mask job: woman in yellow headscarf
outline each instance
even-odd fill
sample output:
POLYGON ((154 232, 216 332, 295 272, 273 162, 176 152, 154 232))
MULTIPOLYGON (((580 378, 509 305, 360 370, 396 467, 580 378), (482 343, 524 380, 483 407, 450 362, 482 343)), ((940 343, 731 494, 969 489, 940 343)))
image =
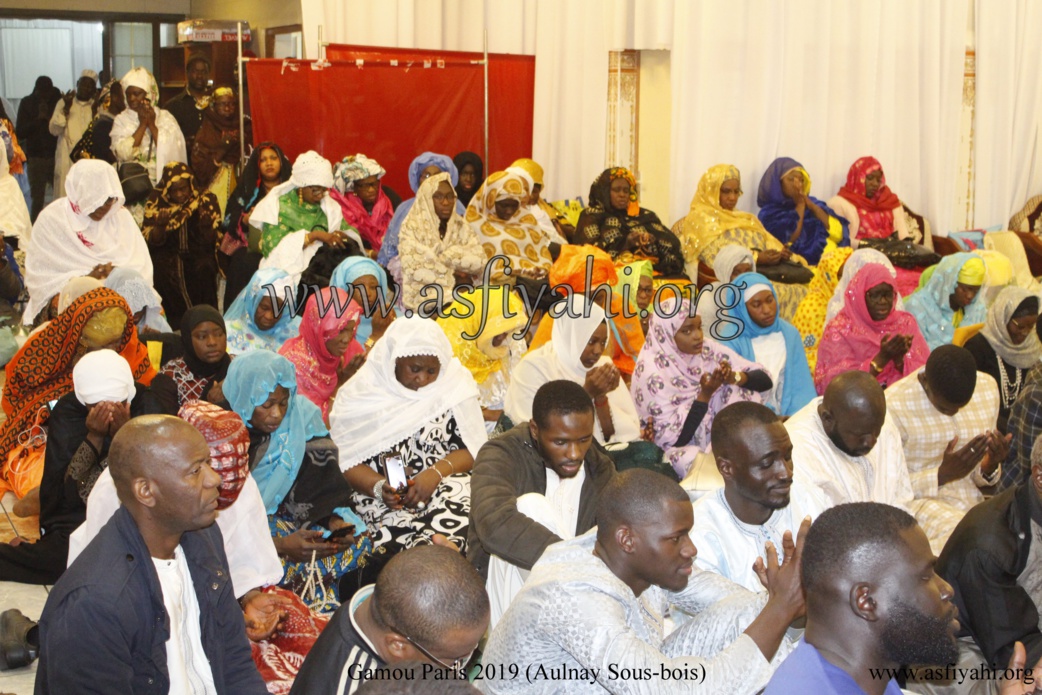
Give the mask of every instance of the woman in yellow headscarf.
MULTIPOLYGON (((608 253, 596 247, 587 245, 580 246, 570 245, 562 248, 561 254, 550 269, 549 284, 551 289, 560 285, 567 285, 577 294, 591 295, 591 290, 603 284, 612 289, 619 281, 616 269, 608 253), (587 285, 587 264, 591 270, 589 285, 587 285)), ((608 323, 610 329, 606 354, 611 355, 614 364, 627 379, 633 373, 636 358, 644 344, 644 333, 640 323, 639 314, 629 309, 624 312, 622 295, 612 290, 608 323)), ((554 317, 547 313, 540 322, 536 333, 529 347, 530 352, 550 341, 554 317)), ((609 293, 606 289, 592 294, 593 301, 607 310, 606 304, 609 293)))
POLYGON ((952 343, 956 330, 959 326, 983 323, 987 312, 985 303, 979 295, 986 278, 986 265, 978 254, 960 252, 944 257, 940 263, 923 272, 918 290, 905 299, 905 309, 914 316, 931 351, 942 345, 952 343))
POLYGON ((828 304, 834 293, 841 277, 843 267, 853 251, 850 247, 842 247, 825 253, 815 270, 814 277, 809 284, 808 293, 800 303, 792 322, 802 336, 804 347, 812 375, 815 369, 818 347, 824 330, 828 304))
POLYGON ((544 186, 544 169, 532 159, 522 158, 514 161, 509 168, 519 168, 526 172, 532 179, 533 185, 528 204, 530 210, 551 241, 565 245, 575 232, 575 227, 569 222, 567 217, 543 199, 541 193, 544 186))
POLYGON ((455 355, 474 378, 478 385, 479 399, 487 429, 491 432, 502 413, 504 400, 512 371, 525 352, 525 340, 513 336, 522 332, 528 320, 522 301, 505 286, 484 288, 478 288, 459 295, 461 301, 453 302, 444 317, 438 318, 437 322, 447 336, 455 355))
MULTIPOLYGON (((754 251, 756 267, 762 269, 790 259, 806 265, 806 261, 786 248, 779 240, 769 234, 755 215, 735 208, 742 193, 740 172, 733 164, 719 164, 709 168, 700 180, 680 233, 685 260, 691 277, 696 277, 699 260, 708 267, 712 267, 718 252, 728 244, 736 244, 754 251)), ((791 320, 807 291, 807 286, 775 282, 780 318, 791 320)))
MULTIPOLYGON (((533 279, 545 278, 552 263, 550 248, 551 241, 539 225, 528 204, 533 183, 529 175, 520 168, 492 173, 469 202, 464 218, 471 228, 489 259, 499 255, 509 258, 513 274, 520 273, 533 279)), ((502 273, 503 267, 497 262, 492 273, 492 279, 497 282, 508 282, 510 278, 502 273)))

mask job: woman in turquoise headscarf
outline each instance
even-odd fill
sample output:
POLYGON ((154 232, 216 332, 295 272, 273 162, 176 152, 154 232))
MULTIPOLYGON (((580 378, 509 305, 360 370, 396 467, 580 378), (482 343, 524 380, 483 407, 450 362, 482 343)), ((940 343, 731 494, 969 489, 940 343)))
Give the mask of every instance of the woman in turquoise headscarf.
POLYGON ((987 309, 979 293, 985 280, 986 268, 984 261, 974 253, 957 253, 945 257, 940 263, 924 272, 918 289, 905 300, 905 310, 916 318, 921 332, 931 350, 952 342, 956 329, 961 325, 979 324, 985 321, 987 309))
POLYGON ((751 272, 741 274, 717 291, 724 293, 720 301, 725 305, 736 305, 728 313, 735 321, 719 321, 713 328, 718 331, 723 344, 747 360, 764 366, 773 379, 774 387, 766 396, 766 405, 780 415, 786 417, 791 416, 817 396, 800 333, 793 325, 778 316, 777 296, 771 282, 763 275, 751 272), (742 289, 742 297, 734 297, 734 285, 742 289))
POLYGON ((339 579, 366 563, 373 546, 366 525, 347 505, 352 491, 339 471, 337 447, 330 438, 319 408, 305 397, 298 394, 293 364, 285 358, 268 350, 254 350, 233 360, 223 386, 224 394, 232 408, 246 423, 250 433, 250 469, 263 498, 274 542, 285 569, 282 585, 294 591, 313 609, 322 612, 334 611, 340 604, 339 579), (342 538, 329 537, 330 532, 353 526, 342 538))
POLYGON ((301 318, 294 316, 296 286, 291 276, 280 268, 266 268, 256 271, 249 283, 225 312, 228 354, 239 355, 252 350, 262 349, 277 352, 285 342, 299 333, 301 318), (272 295, 278 299, 278 305, 273 301, 272 295))
POLYGON ((377 262, 365 257, 357 256, 347 258, 338 265, 331 276, 330 285, 351 294, 352 301, 362 307, 363 311, 356 332, 356 340, 368 349, 372 345, 367 343, 372 336, 376 340, 382 333, 381 329, 374 336, 373 317, 377 317, 378 328, 385 328, 394 315, 392 310, 387 318, 380 317, 377 307, 379 302, 385 303, 389 308, 393 303, 389 291, 386 271, 377 262), (369 308, 363 302, 363 293, 369 308))

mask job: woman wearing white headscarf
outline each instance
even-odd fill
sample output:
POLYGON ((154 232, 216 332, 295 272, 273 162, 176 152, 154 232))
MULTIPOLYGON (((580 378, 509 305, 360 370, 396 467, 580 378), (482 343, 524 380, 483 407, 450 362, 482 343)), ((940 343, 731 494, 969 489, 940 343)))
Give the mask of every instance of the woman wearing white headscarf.
MULTIPOLYGON (((254 209, 250 217, 249 248, 268 257, 286 238, 292 238, 292 245, 300 250, 319 242, 342 248, 350 238, 362 249, 362 241, 356 230, 345 222, 339 205, 327 195, 333 184, 333 174, 330 162, 314 151, 307 151, 297 157, 289 180, 274 187, 254 209)), ((278 265, 292 274, 293 270, 278 265)), ((269 267, 262 263, 261 267, 269 267)))
POLYGON ((105 280, 104 286, 117 292, 126 300, 133 313, 139 336, 143 337, 149 334, 174 332, 163 313, 159 295, 143 277, 131 268, 114 268, 105 280))
POLYGON ((704 329, 708 332, 710 328, 718 319, 717 313, 719 309, 713 297, 716 289, 742 273, 756 271, 755 258, 751 250, 746 247, 736 244, 728 244, 719 249, 713 261, 713 270, 718 280, 701 287, 697 296, 697 313, 702 319, 704 329))
POLYGON ((437 287, 442 291, 438 308, 452 300, 451 294, 458 276, 468 277, 479 274, 485 266, 486 256, 473 230, 455 209, 456 195, 448 173, 441 172, 425 179, 418 189, 415 202, 402 224, 398 244, 402 278, 402 302, 407 309, 416 310, 437 297, 437 287))
POLYGON ((112 268, 123 267, 136 271, 151 286, 153 275, 153 266, 145 240, 130 214, 124 207, 124 196, 116 172, 110 164, 99 160, 80 160, 71 167, 66 182, 67 197, 57 199, 45 208, 36 220, 26 254, 26 288, 30 296, 22 322, 30 325, 35 318, 72 278, 87 275, 103 278, 112 268))
POLYGON ((144 167, 153 186, 157 183, 167 163, 174 162, 187 163, 186 143, 180 127, 172 114, 158 106, 159 93, 155 79, 147 69, 138 67, 128 71, 120 81, 128 107, 114 119, 111 132, 112 150, 118 165, 135 161, 144 167))
POLYGON ((412 316, 395 320, 371 350, 364 365, 339 389, 330 416, 331 435, 340 451, 340 468, 355 491, 350 503, 372 531, 374 549, 385 548, 388 554, 431 541, 434 534, 443 534, 465 551, 470 503, 470 471, 479 449, 487 439, 475 380, 454 355, 447 337, 436 322, 412 316), (396 489, 388 484, 386 463, 396 456, 401 459, 408 481, 405 487, 396 489))

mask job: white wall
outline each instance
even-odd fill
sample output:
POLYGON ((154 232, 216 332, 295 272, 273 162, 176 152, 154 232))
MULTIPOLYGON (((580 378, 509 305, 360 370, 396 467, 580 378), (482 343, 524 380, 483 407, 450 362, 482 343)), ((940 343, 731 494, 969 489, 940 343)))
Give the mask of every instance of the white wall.
POLYGON ((640 192, 641 206, 656 212, 668 228, 675 220, 670 219, 671 112, 672 96, 670 73, 670 52, 666 50, 645 50, 640 52, 640 80, 638 110, 638 166, 641 185, 640 192))
POLYGON ((190 0, 189 16, 193 19, 245 20, 249 22, 253 38, 253 50, 262 58, 265 54, 265 45, 264 32, 268 28, 302 23, 301 3, 297 0, 278 1, 272 0, 190 0))

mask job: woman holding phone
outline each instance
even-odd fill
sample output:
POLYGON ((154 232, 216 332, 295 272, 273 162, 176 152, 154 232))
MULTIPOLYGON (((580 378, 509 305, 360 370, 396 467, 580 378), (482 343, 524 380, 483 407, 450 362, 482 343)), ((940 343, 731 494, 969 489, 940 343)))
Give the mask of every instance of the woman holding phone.
POLYGON ((406 548, 433 542, 435 534, 444 536, 465 552, 470 504, 470 471, 479 448, 487 439, 475 380, 455 356, 446 335, 436 322, 416 317, 396 319, 371 350, 362 368, 338 391, 330 416, 332 436, 340 451, 340 467, 353 490, 350 503, 372 530, 374 548, 384 548, 388 558, 406 548))
POLYGON ((336 466, 338 452, 323 422, 319 407, 297 392, 296 374, 292 363, 284 357, 267 350, 255 350, 240 356, 230 364, 223 389, 231 408, 246 422, 250 435, 250 469, 263 498, 274 543, 285 570, 281 585, 297 593, 317 611, 333 611, 339 604, 339 579, 364 564, 372 546, 365 525, 347 506, 351 491, 336 466), (320 586, 307 593, 317 571, 320 586))

